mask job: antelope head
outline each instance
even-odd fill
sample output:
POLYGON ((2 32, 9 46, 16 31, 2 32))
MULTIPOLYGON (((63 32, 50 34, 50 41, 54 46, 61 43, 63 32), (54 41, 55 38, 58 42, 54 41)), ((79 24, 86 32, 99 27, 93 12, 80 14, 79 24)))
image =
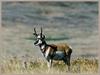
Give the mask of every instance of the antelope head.
POLYGON ((34 34, 36 38, 36 42, 35 40, 34 45, 40 45, 44 42, 45 38, 45 35, 43 35, 42 27, 41 26, 41 30, 39 34, 37 34, 35 27, 34 30, 33 36, 34 34))

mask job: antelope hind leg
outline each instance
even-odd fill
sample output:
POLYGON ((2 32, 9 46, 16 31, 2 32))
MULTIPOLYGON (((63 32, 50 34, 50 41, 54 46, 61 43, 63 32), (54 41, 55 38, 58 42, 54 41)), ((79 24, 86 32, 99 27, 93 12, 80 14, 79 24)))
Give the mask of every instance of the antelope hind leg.
POLYGON ((63 60, 66 65, 66 66, 69 72, 70 70, 70 56, 66 56, 63 60))

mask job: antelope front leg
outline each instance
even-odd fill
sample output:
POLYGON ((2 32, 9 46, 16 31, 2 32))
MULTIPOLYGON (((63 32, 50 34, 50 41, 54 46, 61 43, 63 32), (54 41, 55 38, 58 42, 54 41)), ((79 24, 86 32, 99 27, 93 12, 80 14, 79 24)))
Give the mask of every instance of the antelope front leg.
POLYGON ((52 66, 52 60, 51 59, 47 61, 47 65, 49 69, 49 71, 52 66))

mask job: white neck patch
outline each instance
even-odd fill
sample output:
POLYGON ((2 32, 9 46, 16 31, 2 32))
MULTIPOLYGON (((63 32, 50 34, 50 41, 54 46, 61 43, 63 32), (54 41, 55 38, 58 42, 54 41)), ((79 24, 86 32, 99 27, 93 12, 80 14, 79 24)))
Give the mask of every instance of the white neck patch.
POLYGON ((44 49, 45 47, 45 45, 43 45, 42 44, 41 49, 44 49))
POLYGON ((46 59, 47 58, 49 54, 50 50, 50 46, 46 51, 45 54, 46 59))

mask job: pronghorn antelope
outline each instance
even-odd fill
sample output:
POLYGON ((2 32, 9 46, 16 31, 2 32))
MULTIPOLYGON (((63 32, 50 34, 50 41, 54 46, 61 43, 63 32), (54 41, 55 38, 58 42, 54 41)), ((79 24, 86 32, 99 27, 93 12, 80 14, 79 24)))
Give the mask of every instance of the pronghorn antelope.
POLYGON ((45 39, 45 35, 43 34, 42 33, 42 27, 41 29, 41 33, 39 34, 36 33, 36 29, 34 27, 34 31, 33 36, 34 34, 36 38, 36 42, 35 40, 34 45, 39 46, 41 51, 46 59, 48 63, 48 65, 49 69, 52 65, 53 60, 63 60, 66 65, 68 65, 68 69, 70 72, 70 59, 72 51, 72 48, 68 45, 66 43, 56 44, 58 45, 52 44, 47 44, 45 39))

